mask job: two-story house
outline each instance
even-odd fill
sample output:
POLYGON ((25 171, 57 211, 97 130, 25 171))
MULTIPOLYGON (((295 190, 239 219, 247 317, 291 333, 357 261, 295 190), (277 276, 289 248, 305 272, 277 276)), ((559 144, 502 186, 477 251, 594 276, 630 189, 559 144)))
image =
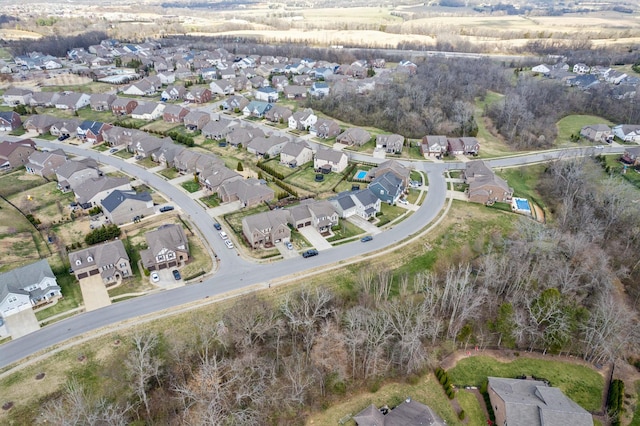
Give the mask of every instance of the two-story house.
POLYGON ((111 286, 120 283, 122 280, 132 276, 132 272, 129 258, 127 254, 122 240, 114 240, 77 251, 68 253, 71 269, 78 280, 86 278, 90 276, 99 275, 106 286, 111 286))
POLYGON ((339 173, 345 170, 348 165, 348 158, 346 154, 342 152, 330 149, 318 149, 314 157, 314 170, 325 173, 334 172, 339 173))
POLYGON ((160 270, 184 265, 189 259, 189 247, 187 238, 182 227, 176 224, 167 224, 161 226, 157 229, 146 233, 145 238, 147 242, 148 249, 142 250, 140 254, 143 266, 150 271, 160 270))
POLYGON ((242 221, 242 228, 244 237, 252 248, 256 249, 262 247, 271 247, 277 242, 291 238, 291 232, 288 225, 289 219, 289 212, 282 210, 272 210, 245 217, 242 221))
POLYGON ((282 148, 280 155, 280 163, 293 168, 301 166, 313 160, 313 149, 305 142, 295 142, 291 141, 286 143, 282 148))
POLYGON ((114 190, 100 202, 105 216, 110 222, 119 225, 132 222, 154 214, 153 201, 150 192, 137 192, 133 190, 118 190, 114 190))
POLYGON ((23 140, 14 142, 6 141, 0 142, 0 171, 6 171, 23 166, 29 162, 29 156, 35 152, 36 148, 35 142, 30 139, 25 139, 23 140))

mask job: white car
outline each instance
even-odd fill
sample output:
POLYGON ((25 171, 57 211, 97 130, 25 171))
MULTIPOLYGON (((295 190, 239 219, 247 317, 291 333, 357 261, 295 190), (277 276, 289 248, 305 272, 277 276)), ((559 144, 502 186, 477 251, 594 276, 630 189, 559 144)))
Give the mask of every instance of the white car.
POLYGON ((228 235, 223 231, 220 231, 219 233, 220 237, 224 240, 227 240, 228 239, 228 235))
POLYGON ((153 283, 155 283, 159 282, 160 279, 158 274, 157 272, 153 272, 151 275, 151 279, 153 283))
POLYGON ((234 246, 231 240, 227 239, 225 241, 226 246, 230 249, 233 249, 234 247, 234 246))
POLYGON ((405 199, 399 199, 398 201, 400 204, 407 205, 409 204, 407 200, 405 199))

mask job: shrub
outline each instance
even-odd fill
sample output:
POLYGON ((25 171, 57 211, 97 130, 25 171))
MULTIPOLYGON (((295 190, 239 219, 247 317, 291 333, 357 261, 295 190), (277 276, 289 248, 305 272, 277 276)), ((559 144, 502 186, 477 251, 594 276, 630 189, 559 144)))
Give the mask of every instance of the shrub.
POLYGON ((102 242, 110 240, 119 236, 121 232, 120 228, 114 224, 110 224, 106 226, 103 225, 99 228, 95 229, 91 232, 85 236, 85 242, 90 245, 96 244, 102 242))
POLYGON ((465 411, 463 410, 461 410, 459 414, 458 412, 458 417, 461 421, 465 419, 466 415, 465 411))

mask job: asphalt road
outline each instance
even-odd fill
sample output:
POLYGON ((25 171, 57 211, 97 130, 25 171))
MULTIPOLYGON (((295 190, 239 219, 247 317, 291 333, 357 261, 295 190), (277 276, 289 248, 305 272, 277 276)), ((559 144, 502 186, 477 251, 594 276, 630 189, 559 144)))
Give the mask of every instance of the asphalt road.
MULTIPOLYGON (((228 250, 213 227, 213 220, 197 202, 162 178, 134 164, 126 163, 122 159, 97 152, 63 144, 65 151, 75 155, 91 157, 104 164, 113 166, 137 178, 166 195, 187 214, 198 227, 202 235, 217 254, 220 263, 217 273, 203 282, 124 301, 93 311, 80 314, 52 324, 28 335, 0 345, 0 368, 10 365, 30 355, 91 331, 132 318, 153 313, 214 296, 260 284, 266 285, 268 281, 340 262, 353 257, 367 254, 396 244, 400 241, 418 232, 435 219, 446 201, 446 184, 443 174, 446 170, 463 169, 465 163, 457 162, 435 163, 423 161, 409 162, 418 170, 428 173, 429 187, 425 201, 413 215, 377 236, 372 241, 365 244, 358 241, 337 246, 314 257, 306 259, 300 257, 267 264, 258 264, 248 261, 237 255, 236 250, 228 250)), ((547 161, 565 156, 594 154, 595 149, 569 149, 523 155, 487 160, 492 167, 506 167, 547 161)), ((60 143, 37 140, 38 145, 49 148, 60 148, 60 143)), ((624 147, 607 147, 602 150, 611 153, 624 151, 624 147)), ((353 159, 363 158, 370 162, 372 157, 351 153, 353 159)))

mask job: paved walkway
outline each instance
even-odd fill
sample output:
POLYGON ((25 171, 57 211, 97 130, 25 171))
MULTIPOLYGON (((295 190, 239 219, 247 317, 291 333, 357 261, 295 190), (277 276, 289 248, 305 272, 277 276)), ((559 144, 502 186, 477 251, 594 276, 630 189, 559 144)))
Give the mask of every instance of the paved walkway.
POLYGON ((234 212, 240 210, 242 207, 242 203, 239 201, 233 201, 235 202, 226 203, 216 207, 207 210, 207 214, 213 217, 221 217, 226 214, 234 212))
POLYGON ((319 251, 331 249, 332 247, 330 243, 314 228, 311 225, 298 229, 298 230, 313 247, 319 251))

